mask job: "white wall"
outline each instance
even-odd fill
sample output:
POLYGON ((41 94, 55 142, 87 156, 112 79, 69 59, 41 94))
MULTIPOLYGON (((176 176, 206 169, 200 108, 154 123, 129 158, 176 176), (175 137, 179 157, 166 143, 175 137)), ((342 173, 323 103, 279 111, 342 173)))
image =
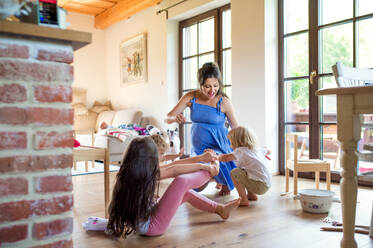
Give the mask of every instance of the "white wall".
POLYGON ((167 51, 167 23, 165 17, 161 15, 156 15, 155 7, 151 7, 133 16, 127 21, 122 21, 113 25, 106 29, 105 41, 106 49, 106 83, 111 101, 116 108, 134 108, 142 110, 145 116, 150 116, 154 117, 161 123, 166 116, 168 103, 167 96, 167 51), (120 43, 141 33, 147 33, 148 71, 147 82, 128 85, 120 86, 120 72, 119 47, 120 43))
POLYGON ((278 124, 277 75, 277 44, 276 40, 277 22, 272 23, 275 18, 266 18, 265 13, 277 14, 276 0, 254 0, 248 1, 236 0, 232 0, 231 5, 232 27, 232 100, 240 125, 247 126, 251 128, 257 135, 261 144, 268 146, 272 153, 272 172, 278 171, 278 124))
POLYGON ((90 16, 73 13, 68 13, 67 20, 70 24, 69 29, 88 32, 92 33, 92 43, 74 52, 74 78, 73 87, 79 87, 87 89, 87 105, 91 106, 95 100, 97 100, 102 102, 108 99, 108 93, 105 75, 105 31, 96 29, 94 27, 94 17, 90 16))

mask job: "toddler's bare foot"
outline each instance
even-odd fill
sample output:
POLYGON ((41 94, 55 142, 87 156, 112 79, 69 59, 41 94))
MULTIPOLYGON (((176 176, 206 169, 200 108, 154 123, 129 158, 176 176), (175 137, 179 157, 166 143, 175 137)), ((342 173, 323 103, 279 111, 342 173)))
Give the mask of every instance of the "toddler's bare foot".
POLYGON ((222 184, 216 183, 215 189, 216 188, 217 189, 221 189, 222 188, 222 184))
POLYGON ((247 196, 248 200, 255 201, 259 200, 258 199, 257 195, 251 192, 247 192, 247 196))
POLYGON ((216 212, 223 220, 224 218, 224 220, 229 218, 231 211, 232 211, 238 207, 240 203, 241 198, 238 198, 238 199, 231 201, 223 205, 218 205, 216 212))
POLYGON ((230 190, 229 189, 226 185, 222 185, 222 187, 219 193, 218 194, 219 196, 223 196, 228 195, 230 194, 230 190))

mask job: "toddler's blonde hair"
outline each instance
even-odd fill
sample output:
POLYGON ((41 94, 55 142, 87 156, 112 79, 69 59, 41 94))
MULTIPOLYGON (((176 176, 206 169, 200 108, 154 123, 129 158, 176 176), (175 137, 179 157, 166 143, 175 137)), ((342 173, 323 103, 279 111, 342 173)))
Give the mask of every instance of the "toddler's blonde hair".
POLYGON ((163 153, 167 151, 169 147, 169 145, 163 137, 159 134, 154 134, 150 136, 153 140, 157 147, 159 151, 163 150, 163 153))
POLYGON ((228 138, 230 141, 233 147, 237 148, 238 147, 246 147, 251 150, 256 150, 258 145, 257 146, 257 141, 256 137, 252 131, 244 127, 240 126, 239 125, 238 127, 231 129, 228 134, 228 138))

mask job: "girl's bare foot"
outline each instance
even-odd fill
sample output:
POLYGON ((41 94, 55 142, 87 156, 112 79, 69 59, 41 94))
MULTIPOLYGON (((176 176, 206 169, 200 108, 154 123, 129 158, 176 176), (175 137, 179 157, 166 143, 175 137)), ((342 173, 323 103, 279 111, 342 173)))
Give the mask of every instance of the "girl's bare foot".
POLYGON ((253 193, 248 191, 247 194, 247 196, 248 200, 255 201, 259 200, 258 199, 257 195, 253 193))
POLYGON ((223 220, 224 218, 224 220, 229 218, 231 211, 232 211, 238 207, 240 203, 241 198, 238 198, 238 199, 231 201, 223 205, 219 204, 217 207, 216 212, 223 220))
POLYGON ((223 196, 228 195, 230 194, 230 190, 229 189, 226 185, 222 185, 222 187, 219 193, 218 194, 219 196, 223 196))

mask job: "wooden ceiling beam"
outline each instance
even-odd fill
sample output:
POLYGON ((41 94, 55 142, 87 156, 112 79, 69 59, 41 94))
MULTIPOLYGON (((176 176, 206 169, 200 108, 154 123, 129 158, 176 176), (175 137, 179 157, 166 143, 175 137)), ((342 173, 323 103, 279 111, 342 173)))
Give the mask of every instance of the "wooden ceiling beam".
POLYGON ((99 29, 104 29, 117 22, 125 19, 139 12, 160 2, 162 0, 121 0, 116 5, 100 14, 95 17, 95 27, 99 29))
POLYGON ((59 6, 62 7, 68 11, 75 12, 83 14, 93 15, 95 16, 104 11, 105 11, 105 8, 101 8, 84 5, 82 5, 82 4, 69 1, 67 1, 61 5, 59 1, 59 6))
POLYGON ((106 9, 113 7, 116 3, 108 1, 102 0, 70 0, 71 3, 79 4, 85 6, 101 8, 106 9))

